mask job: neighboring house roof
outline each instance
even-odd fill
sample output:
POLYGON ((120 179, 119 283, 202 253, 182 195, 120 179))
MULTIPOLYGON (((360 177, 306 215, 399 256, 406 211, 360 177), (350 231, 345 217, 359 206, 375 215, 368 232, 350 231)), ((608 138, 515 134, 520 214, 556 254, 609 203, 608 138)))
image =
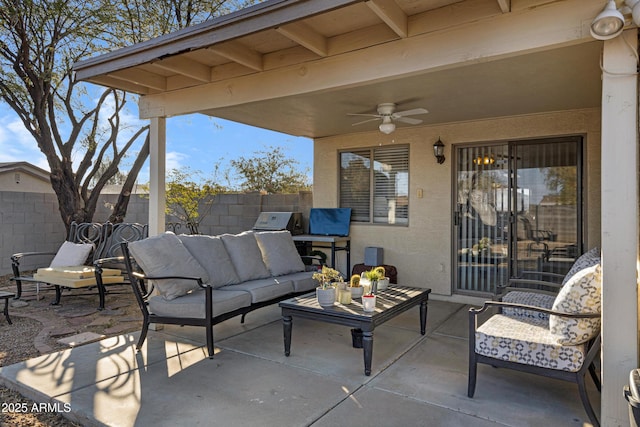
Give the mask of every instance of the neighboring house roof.
POLYGON ((0 162, 0 174, 20 172, 23 172, 43 181, 50 182, 49 172, 45 170, 27 162, 0 162))

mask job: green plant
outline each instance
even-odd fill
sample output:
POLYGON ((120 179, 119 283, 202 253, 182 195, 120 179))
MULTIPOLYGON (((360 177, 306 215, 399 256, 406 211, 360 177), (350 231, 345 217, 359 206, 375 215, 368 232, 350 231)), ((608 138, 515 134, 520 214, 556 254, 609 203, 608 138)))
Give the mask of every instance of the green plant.
POLYGON ((330 268, 326 266, 323 266, 321 271, 313 274, 313 279, 319 282, 319 286, 323 289, 329 288, 333 282, 338 282, 343 280, 342 275, 337 270, 330 268))
POLYGON ((361 286, 360 283, 361 276, 355 274, 351 276, 349 286, 352 287, 359 287, 361 286))
POLYGON ((384 278, 385 276, 385 271, 384 267, 380 266, 379 266, 364 272, 364 277, 371 281, 371 282, 380 280, 384 278))
POLYGON ((490 248, 491 244, 491 242, 490 238, 486 237, 484 237, 480 239, 478 243, 478 250, 481 250, 490 248))

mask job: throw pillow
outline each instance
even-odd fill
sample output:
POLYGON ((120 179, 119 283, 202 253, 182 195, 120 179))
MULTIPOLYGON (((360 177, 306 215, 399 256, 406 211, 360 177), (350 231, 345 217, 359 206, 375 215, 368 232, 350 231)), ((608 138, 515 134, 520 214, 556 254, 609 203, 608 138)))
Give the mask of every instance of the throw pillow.
MULTIPOLYGON (((146 274, 152 277, 175 276, 201 278, 204 284, 209 282, 209 277, 207 272, 189 252, 177 236, 170 232, 162 234, 139 241, 129 243, 128 247, 132 255, 146 274)), ((153 281, 159 292, 166 300, 172 300, 199 288, 196 280, 182 279, 166 279, 153 281)))
POLYGON ((305 267, 298 252, 294 242, 289 231, 268 231, 266 232, 257 232, 255 235, 258 245, 262 253, 262 257, 272 276, 278 276, 296 272, 301 272, 305 270, 305 267))
MULTIPOLYGON (((564 313, 601 313, 601 283, 600 264, 584 269, 578 272, 562 287, 553 304, 552 310, 564 313)), ((549 322, 550 330, 560 344, 576 345, 587 341, 596 336, 600 329, 600 317, 573 319, 551 314, 549 322)))
POLYGON ((227 285, 240 283, 240 280, 231 260, 220 237, 201 235, 179 235, 178 237, 182 242, 186 248, 208 273, 210 280, 210 285, 215 288, 227 285))
POLYGON ((50 265, 50 267, 58 267, 81 266, 85 263, 89 255, 94 248, 93 244, 87 243, 76 243, 65 241, 61 246, 57 252, 50 265))
POLYGON ((229 255, 241 282, 270 277, 270 273, 262 259, 262 254, 258 246, 254 233, 249 231, 235 235, 229 234, 224 234, 220 236, 229 255))
POLYGON ((565 276, 561 284, 564 285, 578 272, 585 268, 593 266, 600 263, 600 249, 597 247, 595 247, 580 256, 576 260, 570 269, 565 276))

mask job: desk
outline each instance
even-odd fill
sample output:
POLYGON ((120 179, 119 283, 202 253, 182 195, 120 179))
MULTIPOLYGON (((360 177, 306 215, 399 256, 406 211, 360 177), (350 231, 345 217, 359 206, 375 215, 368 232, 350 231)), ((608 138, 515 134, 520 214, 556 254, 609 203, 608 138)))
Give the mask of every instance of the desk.
POLYGON ((294 235, 293 238, 294 242, 301 242, 310 247, 327 248, 331 248, 331 262, 330 267, 335 269, 335 253, 339 251, 346 251, 347 277, 350 275, 350 236, 314 235, 304 234, 302 235, 294 235))

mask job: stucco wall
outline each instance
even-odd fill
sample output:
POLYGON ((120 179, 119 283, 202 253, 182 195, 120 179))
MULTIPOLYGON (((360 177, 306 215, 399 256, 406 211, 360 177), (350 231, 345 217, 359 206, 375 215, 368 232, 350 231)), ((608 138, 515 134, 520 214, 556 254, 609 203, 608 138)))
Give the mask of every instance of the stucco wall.
MULTIPOLYGON (((314 207, 338 207, 338 153, 340 149, 396 144, 410 144, 410 190, 409 227, 352 223, 351 231, 352 243, 352 264, 363 262, 365 246, 378 246, 384 248, 384 263, 397 266, 399 282, 412 286, 431 287, 434 294, 451 295, 451 239, 452 145, 468 143, 578 134, 586 135, 586 189, 587 223, 586 238, 588 247, 600 244, 600 109, 512 117, 432 126, 401 127, 388 136, 377 131, 317 139, 314 144, 314 207), (433 145, 439 136, 445 144, 446 162, 438 165, 433 155, 433 145), (423 198, 417 198, 418 188, 423 190, 423 198)), ((345 269, 345 258, 338 256, 339 267, 345 269)))

